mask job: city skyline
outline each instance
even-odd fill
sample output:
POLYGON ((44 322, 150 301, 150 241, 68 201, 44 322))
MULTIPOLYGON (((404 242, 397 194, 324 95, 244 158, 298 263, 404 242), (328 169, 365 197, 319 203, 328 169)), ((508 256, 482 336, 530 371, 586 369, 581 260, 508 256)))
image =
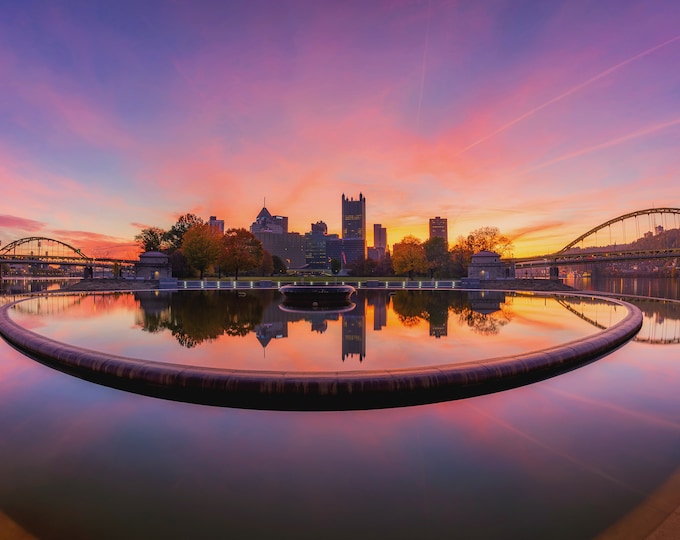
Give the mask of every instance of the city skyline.
POLYGON ((409 234, 426 241, 432 215, 448 219, 449 244, 479 227, 494 226, 513 241, 515 257, 553 253, 594 226, 621 215, 646 208, 679 206, 680 134, 680 4, 674 1, 590 2, 491 1, 468 4, 445 1, 344 2, 260 1, 245 4, 210 2, 184 6, 157 1, 74 4, 39 0, 5 6, 0 21, 0 236, 3 245, 26 236, 46 236, 67 242, 95 255, 125 256, 138 250, 133 238, 144 227, 169 228, 182 213, 219 217, 229 227, 248 228, 266 196, 268 206, 290 217, 290 231, 307 232, 310 223, 325 221, 330 232, 342 232, 340 194, 363 194, 367 201, 366 245, 374 245, 372 224, 382 224, 394 244, 409 234))

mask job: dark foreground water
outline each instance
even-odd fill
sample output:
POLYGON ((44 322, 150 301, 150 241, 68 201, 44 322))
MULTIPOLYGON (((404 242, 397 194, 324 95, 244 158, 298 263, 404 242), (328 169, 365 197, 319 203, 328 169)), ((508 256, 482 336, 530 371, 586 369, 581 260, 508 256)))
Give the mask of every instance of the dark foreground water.
MULTIPOLYGON (((600 360, 558 377, 501 393, 445 403, 406 408, 367 411, 306 413, 239 410, 170 402, 101 387, 55 371, 31 360, 0 341, 0 537, 83 538, 589 538, 624 531, 632 538, 644 538, 680 506, 680 307, 674 303, 638 300, 646 319, 639 338, 600 360)), ((363 319, 343 326, 345 317, 286 321, 285 329, 266 314, 277 302, 266 305, 258 322, 259 308, 242 306, 209 330, 195 328, 180 305, 157 301, 140 312, 141 300, 121 296, 120 304, 132 303, 135 313, 85 297, 75 308, 20 314, 37 331, 142 355, 147 348, 166 347, 182 357, 189 351, 222 346, 234 339, 248 342, 261 360, 303 333, 333 342, 327 361, 337 369, 350 363, 357 368, 385 357, 373 347, 389 332, 415 336, 413 343, 401 341, 398 349, 443 347, 485 352, 485 343, 530 343, 532 327, 538 343, 593 331, 593 304, 579 317, 563 306, 551 308, 542 328, 534 301, 528 312, 518 308, 519 298, 473 310, 469 301, 447 299, 443 313, 441 298, 417 301, 410 297, 389 300, 382 326, 382 310, 365 299, 363 319), (104 311, 115 331, 112 335, 97 326, 98 317, 74 317, 80 309, 104 311)), ((597 321, 605 326, 613 314, 597 321)))

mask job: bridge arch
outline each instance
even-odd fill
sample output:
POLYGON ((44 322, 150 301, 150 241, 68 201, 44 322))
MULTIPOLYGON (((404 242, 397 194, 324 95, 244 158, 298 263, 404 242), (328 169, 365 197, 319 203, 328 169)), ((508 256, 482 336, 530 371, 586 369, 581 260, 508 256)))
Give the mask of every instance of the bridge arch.
POLYGON ((611 226, 613 224, 625 221, 625 220, 647 215, 668 214, 672 215, 675 217, 680 217, 680 208, 652 208, 650 209, 640 210, 619 216, 593 228, 577 238, 555 253, 555 255, 563 254, 567 252, 585 239, 589 237, 597 234, 597 232, 611 226))
POLYGON ((44 243, 51 248, 54 247, 61 251, 60 255, 64 256, 66 255, 75 258, 80 258, 87 262, 92 259, 81 252, 83 251, 67 243, 47 237, 27 237, 12 242, 8 244, 0 249, 0 255, 25 255, 37 253, 39 255, 44 243), (35 249, 31 250, 32 246, 35 249))

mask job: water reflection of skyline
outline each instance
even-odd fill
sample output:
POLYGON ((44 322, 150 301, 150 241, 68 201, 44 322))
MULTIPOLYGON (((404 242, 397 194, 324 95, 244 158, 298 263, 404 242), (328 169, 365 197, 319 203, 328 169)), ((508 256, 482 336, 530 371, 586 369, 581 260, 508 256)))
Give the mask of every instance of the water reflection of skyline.
MULTIPOLYGON (((381 332, 388 324, 389 313, 393 314, 402 326, 411 327, 427 324, 429 337, 439 339, 448 337, 451 314, 459 326, 464 327, 481 336, 496 336, 513 318, 512 301, 508 302, 507 293, 500 291, 439 291, 435 293, 427 291, 380 291, 362 290, 356 297, 354 306, 344 312, 316 310, 293 310, 283 308, 280 295, 260 291, 239 296, 232 292, 202 291, 199 295, 209 295, 212 302, 226 304, 216 311, 232 312, 232 332, 223 332, 232 335, 245 335, 253 331, 262 349, 266 349, 273 340, 287 339, 290 334, 289 325, 307 322, 311 333, 325 334, 331 325, 340 324, 341 341, 340 356, 343 363, 348 360, 363 362, 367 353, 367 332, 371 325, 369 314, 372 318, 372 332, 381 332), (233 332, 238 321, 242 332, 233 332)), ((140 304, 141 324, 144 330, 155 331, 157 326, 170 329, 183 346, 194 346, 206 339, 216 339, 221 332, 219 323, 214 332, 186 335, 179 331, 180 322, 196 309, 190 306, 188 295, 196 295, 196 291, 180 292, 148 292, 134 293, 140 304), (161 312, 173 317, 160 324, 154 320, 161 312), (158 302, 164 303, 164 308, 152 307, 158 302), (151 315, 147 321, 147 310, 151 315)), ((569 301, 576 305, 583 303, 594 305, 600 301, 575 299, 569 301)), ((201 312, 206 315, 215 309, 208 309, 201 312)))
MULTIPOLYGON (((408 366, 508 355, 549 347, 613 325, 622 315, 622 311, 591 296, 550 296, 498 291, 389 291, 364 289, 355 297, 356 303, 349 312, 282 310, 282 296, 275 290, 237 291, 140 291, 133 293, 102 293, 40 296, 17 306, 16 312, 29 317, 36 315, 41 321, 25 323, 46 335, 79 346, 156 360, 162 358, 172 362, 219 367, 296 370, 373 369, 377 367, 408 366), (597 327, 587 320, 599 322, 597 327)), ((639 336, 639 341, 676 344, 680 328, 680 304, 656 302, 642 308, 659 315, 644 315, 647 326, 639 336)))

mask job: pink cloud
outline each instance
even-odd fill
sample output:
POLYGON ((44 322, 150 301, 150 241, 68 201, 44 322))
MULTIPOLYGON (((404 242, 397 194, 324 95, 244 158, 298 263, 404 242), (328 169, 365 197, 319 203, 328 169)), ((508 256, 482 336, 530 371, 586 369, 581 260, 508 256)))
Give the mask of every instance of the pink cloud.
POLYGON ((34 233, 40 231, 45 228, 45 223, 30 219, 15 216, 5 215, 0 215, 0 227, 1 227, 34 233))

